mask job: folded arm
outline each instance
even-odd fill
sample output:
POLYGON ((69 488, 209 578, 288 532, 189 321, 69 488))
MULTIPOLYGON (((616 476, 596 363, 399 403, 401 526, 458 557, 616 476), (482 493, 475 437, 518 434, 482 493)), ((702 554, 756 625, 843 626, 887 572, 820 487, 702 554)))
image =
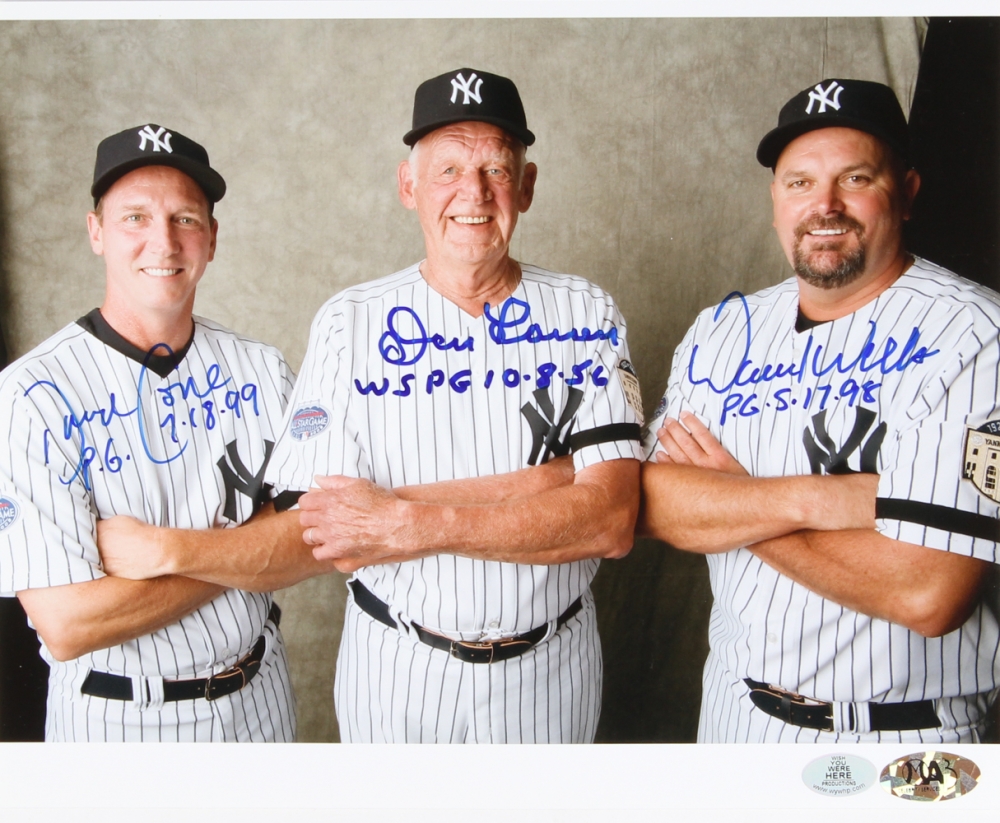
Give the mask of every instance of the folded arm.
POLYGON ((925 637, 940 636, 961 627, 977 605, 982 585, 991 565, 986 561, 894 540, 871 530, 850 530, 835 532, 805 531, 762 542, 749 547, 750 551, 776 570, 822 596, 852 610, 901 625, 925 637))
POLYGON ((223 591, 225 587, 180 577, 166 577, 144 581, 123 580, 105 577, 96 580, 47 588, 28 589, 18 592, 18 597, 50 653, 59 661, 70 660, 95 650, 112 647, 160 629, 173 623, 211 601, 223 591))
POLYGON ((370 483, 342 477, 319 478, 322 490, 306 494, 299 500, 307 539, 316 546, 314 555, 332 560, 342 572, 376 563, 395 562, 443 553, 495 561, 542 565, 568 562, 590 557, 622 557, 631 549, 638 502, 639 463, 633 459, 617 459, 590 466, 574 474, 572 483, 495 502, 460 503, 402 499, 370 483))
POLYGON ((643 465, 644 525, 653 534, 689 550, 723 551, 744 545, 772 568, 823 597, 855 611, 902 625, 924 636, 939 636, 960 627, 974 610, 990 563, 977 559, 894 540, 874 531, 877 475, 809 476, 778 478, 750 478, 694 415, 682 415, 683 427, 672 420, 658 436, 666 451, 658 454, 658 463, 643 465))
MULTIPOLYGON (((272 505, 267 505, 252 519, 238 528, 194 530, 151 526, 129 517, 117 517, 98 522, 98 541, 105 570, 115 576, 141 580, 174 574, 250 591, 270 591, 287 587, 314 576, 332 571, 337 567, 330 559, 316 559, 312 547, 303 541, 303 525, 298 510, 276 513, 272 505)), ((455 505, 472 505, 530 497, 547 490, 569 485, 573 480, 573 467, 570 458, 561 458, 542 465, 502 475, 403 487, 386 494, 400 500, 432 502, 455 505)))
POLYGON ((765 478, 751 477, 694 415, 684 413, 680 423, 669 419, 658 434, 663 450, 656 453, 657 461, 642 464, 642 503, 637 530, 642 534, 661 539, 682 550, 704 553, 722 552, 804 529, 833 530, 874 527, 877 475, 865 474, 827 476, 811 475, 765 478))

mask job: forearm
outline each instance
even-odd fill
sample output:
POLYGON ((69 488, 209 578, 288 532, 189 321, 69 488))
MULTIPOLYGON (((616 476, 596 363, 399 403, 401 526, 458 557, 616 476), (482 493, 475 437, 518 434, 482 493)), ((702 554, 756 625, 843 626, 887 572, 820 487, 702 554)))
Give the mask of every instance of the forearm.
POLYGON ((873 527, 877 475, 800 476, 759 478, 692 466, 646 462, 642 468, 642 499, 637 528, 637 533, 663 540, 680 549, 703 553, 721 552, 806 529, 829 530, 873 527))
POLYGON ((968 618, 978 601, 979 589, 990 564, 973 558, 893 540, 870 529, 833 532, 805 531, 765 541, 749 547, 752 552, 774 569, 820 595, 852 610, 901 625, 924 636, 940 636, 961 626, 968 618))
POLYGON ((573 483, 526 496, 491 503, 458 505, 404 500, 365 481, 341 477, 319 478, 323 489, 300 498, 302 522, 316 555, 334 561, 339 571, 352 571, 366 565, 403 561, 444 553, 495 561, 529 564, 556 564, 589 557, 621 557, 631 548, 638 502, 638 462, 633 459, 618 459, 590 466, 575 474, 573 483))
POLYGON ((541 465, 501 474, 393 488, 393 494, 404 500, 457 506, 466 505, 483 505, 530 497, 557 488, 572 485, 574 474, 572 457, 564 456, 549 461, 541 465))
POLYGON ((159 544, 157 572, 164 575, 175 574, 246 591, 268 592, 287 587, 309 578, 332 571, 334 567, 330 563, 318 560, 313 556, 311 547, 303 543, 298 511, 275 513, 271 511, 237 528, 201 530, 168 528, 156 529, 154 539, 159 544))
POLYGON ((114 577, 142 580, 169 575, 177 575, 242 590, 265 592, 287 587, 310 577, 332 571, 334 567, 313 557, 311 547, 303 543, 298 511, 275 513, 272 505, 268 505, 244 526, 231 529, 184 529, 151 526, 129 517, 117 517, 97 522, 98 542, 106 572, 114 577))
POLYGON ((70 660, 95 650, 112 647, 158 630, 177 621, 211 601, 225 590, 222 586, 181 577, 163 577, 152 580, 136 581, 105 577, 93 581, 56 587, 24 590, 18 593, 18 597, 49 651, 58 660, 70 660))
POLYGON ((632 547, 638 497, 638 465, 633 461, 612 461, 631 464, 633 471, 618 484, 580 483, 501 503, 483 506, 415 505, 406 523, 415 533, 404 538, 403 545, 424 545, 423 554, 447 553, 487 560, 538 565, 548 565, 595 557, 616 558, 624 556, 632 547))

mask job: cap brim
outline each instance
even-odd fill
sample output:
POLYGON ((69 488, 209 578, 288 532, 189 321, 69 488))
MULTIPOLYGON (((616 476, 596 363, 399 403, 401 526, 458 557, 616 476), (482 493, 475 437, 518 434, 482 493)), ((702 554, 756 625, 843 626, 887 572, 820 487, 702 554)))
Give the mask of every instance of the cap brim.
POLYGON ((773 169, 787 145, 798 137, 811 131, 831 127, 851 128, 868 133, 882 140, 901 156, 903 160, 907 159, 907 148, 896 144, 890 135, 883 131, 872 127, 871 123, 850 117, 840 116, 825 117, 821 116, 813 116, 806 120, 801 120, 773 129, 759 143, 755 157, 762 166, 773 169))
POLYGON ((95 204, 117 180, 134 170, 147 166, 159 165, 175 168, 191 177, 203 191, 210 202, 215 203, 222 199, 226 192, 226 184, 223 178, 213 169, 182 156, 163 153, 136 158, 119 165, 109 170, 92 185, 91 191, 95 204))
POLYGON ((517 128, 508 121, 487 116, 472 116, 466 114, 450 118, 443 119, 410 131, 403 137, 403 142, 411 147, 424 136, 437 129, 450 124, 461 122, 485 122, 497 126, 518 139, 526 146, 531 146, 535 141, 535 136, 530 130, 517 128))

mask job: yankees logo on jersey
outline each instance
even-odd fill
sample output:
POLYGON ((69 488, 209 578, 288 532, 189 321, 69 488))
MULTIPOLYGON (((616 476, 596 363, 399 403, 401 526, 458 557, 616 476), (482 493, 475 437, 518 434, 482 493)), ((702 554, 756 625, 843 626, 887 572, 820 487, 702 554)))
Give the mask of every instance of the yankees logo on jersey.
MULTIPOLYGON (((520 285, 508 300, 475 318, 430 288, 416 266, 340 294, 327 303, 314 320, 308 352, 286 420, 264 479, 280 490, 309 488, 315 475, 338 474, 366 478, 385 488, 507 473, 571 452, 577 469, 607 460, 640 456, 638 417, 623 389, 617 364, 627 356, 626 326, 609 296, 583 279, 523 265, 520 285)), ((497 639, 527 632, 558 618, 581 596, 585 607, 557 631, 551 640, 514 659, 485 666, 462 663, 350 608, 337 673, 338 715, 344 740, 465 739, 465 723, 476 727, 475 739, 539 741, 593 739, 600 702, 600 653, 588 590, 599 561, 585 560, 551 566, 527 566, 442 554, 408 562, 364 567, 355 576, 403 627, 415 624, 460 640, 497 639), (484 695, 503 684, 508 707, 524 703, 522 721, 489 716, 503 710, 494 704, 478 717, 460 716, 461 695, 473 689, 484 695), (394 701, 405 708, 407 695, 435 695, 425 707, 422 726, 410 726, 404 712, 374 707, 379 670, 393 686, 394 701), (566 693, 548 709, 536 705, 550 678, 581 694, 566 693), (366 637, 396 637, 381 653, 366 637)))
MULTIPOLYGON (((892 287, 851 315, 797 329, 798 290, 795 278, 748 297, 732 294, 719 306, 702 313, 676 351, 668 391, 652 425, 646 453, 655 451, 655 433, 665 417, 693 411, 751 475, 759 477, 862 472, 878 473, 877 531, 896 540, 996 562, 998 502, 976 486, 965 446, 969 430, 1000 419, 997 329, 1000 318, 996 295, 919 258, 892 287)), ((865 703, 935 700, 942 728, 911 733, 911 739, 973 740, 1000 677, 1000 634, 994 614, 980 604, 962 627, 942 637, 924 638, 902 627, 858 613, 815 594, 772 569, 745 549, 707 555, 714 597, 702 708, 701 739, 730 741, 828 739, 825 733, 785 724, 752 709, 744 679, 776 685, 835 705, 835 731, 855 740, 907 740, 906 733, 853 731, 836 711, 865 703)))
MULTIPOLYGON (((9 593, 103 578, 93 520, 123 513, 155 525, 202 529, 245 522, 259 505, 263 469, 293 381, 279 352, 197 317, 192 342, 177 354, 141 352, 119 336, 95 310, 10 366, 0 382, 0 496, 16 514, 0 524, 0 591, 9 593)), ((269 617, 271 595, 227 590, 206 606, 152 634, 66 662, 56 661, 42 645, 51 669, 46 739, 91 740, 182 739, 291 740, 296 730, 281 632, 269 617), (204 677, 227 668, 248 653, 264 635, 267 648, 259 673, 241 690, 213 702, 201 700, 156 701, 160 680, 204 677), (81 695, 81 684, 91 671, 131 677, 148 700, 114 700, 81 695)))

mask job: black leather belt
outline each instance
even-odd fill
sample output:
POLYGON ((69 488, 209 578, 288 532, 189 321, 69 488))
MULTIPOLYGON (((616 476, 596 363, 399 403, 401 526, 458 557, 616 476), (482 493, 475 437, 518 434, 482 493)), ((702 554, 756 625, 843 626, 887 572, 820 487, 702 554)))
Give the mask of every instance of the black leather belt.
MULTIPOLYGON (((416 624, 412 625, 420 641, 434 648, 449 652, 454 657, 466 663, 493 663, 519 656, 541 641, 547 632, 547 623, 520 635, 492 642, 458 641, 427 630, 416 624)), ((379 599, 359 581, 355 579, 349 582, 357 606, 374 619, 392 628, 398 628, 396 621, 391 616, 387 605, 379 599)), ((557 630, 582 609, 581 598, 577 598, 556 621, 557 630)))
MULTIPOLYGON (((832 703, 813 700, 775 686, 745 678, 744 682, 750 687, 750 697, 755 706, 771 716, 793 725, 825 731, 834 731, 832 703)), ((873 731, 897 731, 941 727, 941 721, 936 712, 932 700, 895 703, 866 703, 870 716, 869 728, 873 731)), ((852 727, 857 726, 851 705, 850 711, 852 727)))
MULTIPOLYGON (((259 671, 266 648, 266 638, 262 633, 249 653, 231 667, 218 674, 208 678, 163 681, 163 700, 167 702, 204 698, 211 701, 240 690, 254 678, 259 671)), ((132 678, 127 676, 91 671, 83 682, 81 693, 102 698, 129 701, 133 699, 132 678)), ((268 617, 277 626, 280 622, 281 610, 273 602, 268 617)))

